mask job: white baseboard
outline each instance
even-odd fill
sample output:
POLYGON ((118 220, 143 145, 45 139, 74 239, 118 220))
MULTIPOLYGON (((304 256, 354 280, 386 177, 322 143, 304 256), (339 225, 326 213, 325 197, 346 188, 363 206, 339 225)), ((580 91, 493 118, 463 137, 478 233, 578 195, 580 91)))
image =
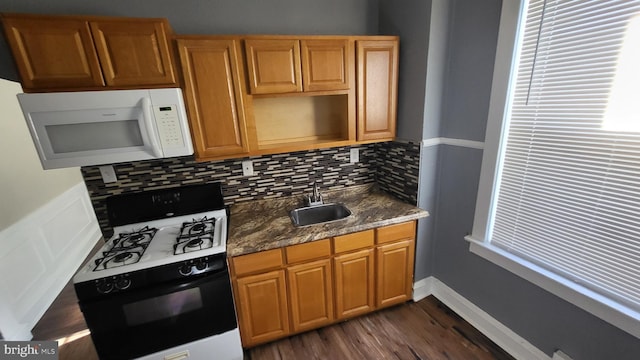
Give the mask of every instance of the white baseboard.
POLYGON ((413 288, 413 301, 416 302, 425 298, 433 294, 433 285, 435 278, 431 276, 420 280, 414 283, 413 288))
POLYGON ((14 224, 0 232, 0 302, 0 330, 5 340, 30 340, 32 329, 72 276, 101 236, 98 224, 84 183, 81 182, 14 224))
POLYGON ((447 306, 503 349, 517 359, 528 359, 550 360, 550 357, 471 302, 434 277, 428 277, 414 283, 414 291, 413 300, 418 301, 431 295, 435 297, 447 306))

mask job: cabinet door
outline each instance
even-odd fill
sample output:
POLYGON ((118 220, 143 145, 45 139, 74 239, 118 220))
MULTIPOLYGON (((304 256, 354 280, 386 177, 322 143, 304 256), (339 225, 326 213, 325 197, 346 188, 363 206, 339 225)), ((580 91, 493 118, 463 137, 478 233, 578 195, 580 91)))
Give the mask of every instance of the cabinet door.
POLYGON ((374 266, 373 249, 367 249, 356 252, 344 254, 334 257, 336 304, 336 319, 343 319, 370 312, 374 309, 374 266))
POLYGON ((389 140, 394 138, 396 133, 397 74, 398 70, 398 42, 383 40, 365 40, 357 42, 357 82, 358 120, 357 141, 376 140, 389 140))
POLYGON ((167 37, 165 22, 152 19, 138 19, 134 20, 108 20, 92 22, 90 24, 106 83, 110 86, 155 85, 172 85, 176 83, 176 79, 173 69, 167 37))
POLYGON ((404 302, 410 300, 412 296, 414 253, 414 240, 407 240, 376 247, 376 253, 377 271, 376 275, 377 285, 376 307, 384 307, 404 302))
POLYGON ((325 259, 308 263, 287 267, 287 277, 289 288, 289 302, 291 309, 291 319, 294 332, 301 331, 319 327, 332 322, 334 318, 333 313, 333 297, 332 284, 331 263, 329 259, 325 259))
POLYGON ((188 109, 191 129, 196 150, 196 158, 203 159, 245 153, 249 151, 244 107, 242 102, 240 66, 236 40, 186 39, 178 39, 177 41, 185 84, 185 97, 188 109))
POLYGON ((304 91, 341 90, 350 88, 349 77, 349 73, 354 66, 353 55, 353 48, 352 43, 347 40, 301 40, 303 85, 304 91))
POLYGON ((27 16, 3 16, 3 22, 5 33, 15 59, 24 89, 43 89, 92 87, 104 85, 97 55, 93 43, 88 23, 82 20, 27 16))
POLYGON ((286 93, 302 91, 301 67, 300 52, 300 45, 298 40, 276 39, 271 40, 267 39, 246 39, 245 46, 249 76, 249 81, 251 94, 286 93))
POLYGON ((247 347, 284 336, 289 333, 289 323, 285 281, 285 275, 283 269, 262 274, 238 278, 236 281, 238 317, 240 322, 240 329, 243 346, 247 347))

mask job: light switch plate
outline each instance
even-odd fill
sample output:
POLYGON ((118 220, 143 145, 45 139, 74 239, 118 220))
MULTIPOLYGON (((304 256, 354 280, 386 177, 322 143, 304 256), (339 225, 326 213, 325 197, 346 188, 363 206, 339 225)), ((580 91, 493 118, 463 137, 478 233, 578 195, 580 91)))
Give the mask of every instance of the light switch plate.
POLYGON ((106 165, 108 166, 100 166, 99 169, 100 172, 104 183, 110 183, 117 182, 117 177, 115 173, 114 167, 110 165, 106 165))
POLYGON ((359 162, 359 148, 351 148, 350 151, 350 163, 355 163, 359 162))
POLYGON ((250 176, 254 175, 254 173, 253 164, 251 160, 244 160, 246 161, 242 161, 242 164, 243 176, 250 176))

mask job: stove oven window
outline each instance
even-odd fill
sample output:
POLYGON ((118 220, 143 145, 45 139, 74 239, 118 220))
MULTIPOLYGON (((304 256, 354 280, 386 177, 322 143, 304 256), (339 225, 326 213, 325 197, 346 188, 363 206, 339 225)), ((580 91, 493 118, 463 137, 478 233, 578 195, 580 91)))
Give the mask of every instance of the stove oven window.
POLYGON ((128 326, 133 326, 153 322, 159 320, 173 317, 193 311, 202 308, 202 297, 199 288, 192 288, 169 294, 147 299, 124 305, 123 308, 128 326))

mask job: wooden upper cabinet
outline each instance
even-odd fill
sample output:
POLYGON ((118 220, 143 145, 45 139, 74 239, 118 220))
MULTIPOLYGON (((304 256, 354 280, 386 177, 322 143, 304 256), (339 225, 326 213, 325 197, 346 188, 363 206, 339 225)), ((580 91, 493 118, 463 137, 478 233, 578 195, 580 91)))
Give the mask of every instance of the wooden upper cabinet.
POLYGON ((356 42, 357 54, 357 76, 358 80, 357 95, 357 137, 357 141, 380 140, 390 140, 396 137, 396 128, 397 81, 398 75, 398 40, 361 40, 356 42))
POLYGON ((167 20, 145 19, 138 19, 134 20, 125 19, 121 20, 99 21, 89 22, 105 79, 108 86, 119 86, 176 84, 176 79, 172 65, 167 32, 168 24, 167 20))
POLYGON ((88 23, 78 19, 65 19, 16 15, 3 15, 2 19, 6 38, 11 48, 24 89, 44 89, 103 86, 104 82, 88 23))
POLYGON ((298 92, 302 92, 302 84, 300 52, 300 44, 298 40, 278 39, 247 39, 245 42, 245 47, 249 77, 250 90, 251 94, 285 93, 298 92))
POLYGON ((337 39, 333 40, 301 40, 303 84, 304 91, 314 91, 345 90, 350 88, 349 77, 349 71, 354 62, 353 57, 352 42, 345 39, 337 39))
POLYGON ((249 149, 241 84, 243 80, 239 58, 238 42, 234 40, 216 39, 186 39, 178 38, 177 43, 185 85, 184 92, 188 110, 191 130, 198 159, 212 158, 247 153, 249 149))
POLYGON ((4 14, 2 18, 7 40, 11 48, 24 89, 30 92, 60 90, 88 90, 105 87, 124 88, 171 86, 177 84, 167 38, 170 28, 166 19, 147 19, 127 18, 4 14))
POLYGON ((350 79, 354 66, 353 40, 341 38, 337 39, 245 39, 245 46, 250 83, 251 94, 265 94, 344 90, 351 88, 350 79))

